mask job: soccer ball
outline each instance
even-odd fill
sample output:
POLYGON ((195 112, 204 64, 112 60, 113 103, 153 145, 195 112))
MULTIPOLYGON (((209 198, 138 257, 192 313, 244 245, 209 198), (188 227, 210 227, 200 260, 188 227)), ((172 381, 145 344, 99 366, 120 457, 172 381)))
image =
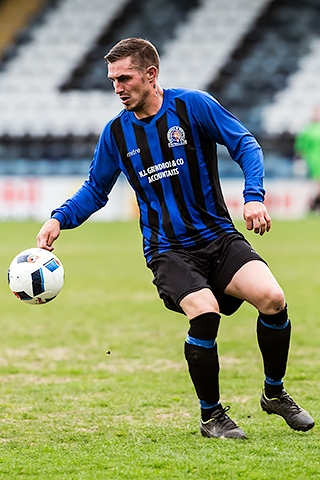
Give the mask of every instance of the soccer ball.
POLYGON ((47 303, 55 298, 62 288, 64 281, 64 269, 60 260, 52 253, 47 250, 39 248, 30 248, 18 254, 11 262, 8 272, 8 283, 11 290, 16 297, 25 303, 30 304, 42 304, 47 303))

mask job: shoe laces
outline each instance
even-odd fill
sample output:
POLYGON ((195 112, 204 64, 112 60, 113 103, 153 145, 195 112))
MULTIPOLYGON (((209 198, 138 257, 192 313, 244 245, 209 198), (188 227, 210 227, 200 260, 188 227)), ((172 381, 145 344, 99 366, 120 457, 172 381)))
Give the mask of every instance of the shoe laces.
POLYGON ((220 408, 216 410, 213 412, 212 419, 214 419, 219 422, 221 426, 231 428, 236 428, 237 426, 226 413, 226 412, 230 410, 230 406, 226 406, 226 407, 220 409, 220 408))
POLYGON ((292 411, 295 410, 297 414, 301 409, 299 406, 291 397, 286 391, 284 391, 279 398, 279 399, 282 404, 286 404, 289 405, 292 411))

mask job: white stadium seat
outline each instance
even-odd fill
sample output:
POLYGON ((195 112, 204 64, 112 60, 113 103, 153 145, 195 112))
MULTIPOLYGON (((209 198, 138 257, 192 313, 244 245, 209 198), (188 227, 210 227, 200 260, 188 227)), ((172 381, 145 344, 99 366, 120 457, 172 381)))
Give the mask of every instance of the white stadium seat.
MULTIPOLYGON (((96 41, 100 34, 123 8, 127 0, 63 0, 48 15, 45 22, 33 27, 32 41, 19 48, 19 53, 0 74, 0 134, 22 135, 26 133, 37 135, 50 132, 57 135, 69 133, 80 134, 99 133, 102 127, 122 106, 112 91, 84 91, 60 92, 59 87, 67 80, 74 69, 96 41)), ((199 7, 190 11, 186 21, 178 27, 174 39, 167 42, 162 57, 160 82, 163 87, 181 87, 205 89, 219 71, 244 36, 250 29, 270 0, 202 0, 199 7)), ((319 76, 320 70, 320 40, 315 38, 309 55, 302 59, 299 70, 289 80, 287 87, 277 95, 272 105, 266 106, 263 112, 263 129, 270 134, 285 132, 296 133, 310 117, 310 113, 315 104, 320 102, 319 76)), ((274 65, 266 61, 262 68, 271 76, 274 65)), ((269 56, 278 48, 278 43, 270 38, 269 56)))
MULTIPOLYGON (((48 16, 46 22, 33 29, 33 40, 20 49, 18 57, 9 64, 7 70, 0 75, 0 112, 0 134, 9 133, 17 135, 27 133, 39 135, 49 131, 53 134, 73 133, 77 134, 98 133, 106 121, 119 111, 121 105, 113 93, 95 92, 81 92, 61 93, 59 88, 96 40, 100 33, 123 6, 126 0, 64 0, 48 16), (40 95, 39 101, 34 97, 40 95)), ((169 43, 163 56, 160 80, 163 86, 181 86, 199 88, 204 88, 209 80, 219 69, 227 56, 254 20, 268 0, 236 0, 229 9, 225 0, 203 0, 199 8, 195 9, 184 24, 179 28, 175 39, 169 43)))

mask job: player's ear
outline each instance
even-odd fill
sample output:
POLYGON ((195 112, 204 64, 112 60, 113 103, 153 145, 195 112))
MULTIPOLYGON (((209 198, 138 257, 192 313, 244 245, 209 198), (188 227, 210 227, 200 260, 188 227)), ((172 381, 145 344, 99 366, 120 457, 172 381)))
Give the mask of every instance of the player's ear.
POLYGON ((155 66, 151 66, 147 68, 147 75, 150 82, 155 80, 155 79, 157 75, 157 68, 155 66))

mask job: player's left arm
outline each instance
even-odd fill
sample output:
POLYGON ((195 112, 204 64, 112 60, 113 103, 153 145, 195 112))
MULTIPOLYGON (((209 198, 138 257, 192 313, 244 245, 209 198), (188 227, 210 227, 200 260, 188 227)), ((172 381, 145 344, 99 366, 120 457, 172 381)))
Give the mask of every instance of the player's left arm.
POLYGON ((246 228, 262 235, 270 230, 271 226, 271 219, 267 210, 264 204, 265 190, 263 186, 264 170, 264 163, 262 149, 255 138, 239 120, 211 96, 205 94, 197 98, 198 108, 194 109, 197 113, 199 123, 206 134, 215 141, 223 145, 227 148, 232 159, 240 165, 244 175, 244 188, 243 192, 244 202, 243 216, 246 223, 246 228))

